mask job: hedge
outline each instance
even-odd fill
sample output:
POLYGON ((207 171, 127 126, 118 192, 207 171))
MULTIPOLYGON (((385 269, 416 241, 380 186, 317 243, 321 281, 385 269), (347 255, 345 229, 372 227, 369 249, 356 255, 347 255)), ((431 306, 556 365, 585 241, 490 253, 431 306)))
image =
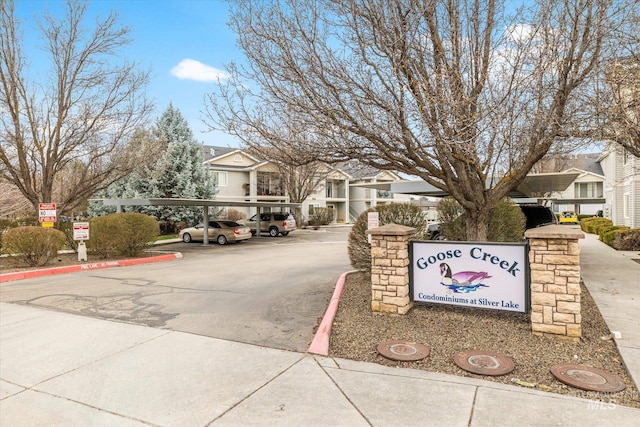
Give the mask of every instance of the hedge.
POLYGON ((352 266, 359 270, 369 272, 371 271, 371 249, 366 232, 368 225, 368 213, 377 211, 379 215, 379 226, 393 223, 414 228, 417 230, 412 239, 417 240, 426 238, 427 230, 427 223, 421 210, 417 205, 398 203, 391 203, 370 208, 361 213, 353 226, 348 238, 348 253, 352 266))
POLYGON ((87 249, 104 258, 115 256, 136 256, 143 252, 145 248, 152 244, 159 234, 159 225, 153 217, 139 213, 130 212, 106 215, 102 217, 97 217, 90 220, 90 238, 87 243, 87 249))
POLYGON ((618 250, 629 251, 640 251, 640 229, 631 229, 627 230, 620 230, 615 233, 615 237, 613 243, 613 247, 618 250))
POLYGON ((4 234, 2 242, 2 252, 13 256, 10 258, 17 263, 23 262, 30 266, 44 266, 53 258, 57 256, 58 251, 62 249, 65 243, 65 236, 63 232, 52 228, 45 228, 38 226, 22 226, 8 229, 4 234))
POLYGON ((627 226, 610 226, 608 227, 601 227, 598 234, 599 234, 600 240, 607 244, 607 245, 612 246, 615 239, 616 235, 619 231, 625 231, 631 228, 627 226))

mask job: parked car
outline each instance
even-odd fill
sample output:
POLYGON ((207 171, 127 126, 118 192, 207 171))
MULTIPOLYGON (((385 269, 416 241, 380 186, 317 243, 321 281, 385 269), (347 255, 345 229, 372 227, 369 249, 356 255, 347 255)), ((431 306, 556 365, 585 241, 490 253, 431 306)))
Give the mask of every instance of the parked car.
POLYGON ((526 219, 525 230, 549 225, 558 224, 557 218, 550 207, 535 205, 521 205, 520 207, 526 219))
MULTIPOLYGON (((279 235, 287 236, 292 231, 296 230, 296 223, 292 214, 268 212, 260 214, 260 232, 264 233, 268 232, 270 236, 275 237, 279 235)), ((256 234, 258 213, 249 219, 242 221, 243 224, 250 228, 252 234, 256 234)))
MULTIPOLYGON (((250 239, 252 235, 249 228, 233 221, 224 221, 209 221, 208 230, 208 237, 210 241, 214 241, 223 246, 229 242, 238 242, 250 239)), ((203 241, 204 235, 204 224, 199 222, 196 226, 184 229, 179 232, 179 236, 186 244, 194 241, 203 241)))
MULTIPOLYGON (((551 209, 548 207, 536 205, 520 205, 520 208, 526 219, 525 230, 549 225, 558 224, 557 218, 551 209)), ((428 224, 428 240, 442 240, 444 239, 440 231, 439 222, 428 224)))
POLYGON ((570 223, 577 224, 578 222, 578 217, 576 213, 572 211, 563 211, 560 215, 559 219, 559 223, 562 224, 570 223))

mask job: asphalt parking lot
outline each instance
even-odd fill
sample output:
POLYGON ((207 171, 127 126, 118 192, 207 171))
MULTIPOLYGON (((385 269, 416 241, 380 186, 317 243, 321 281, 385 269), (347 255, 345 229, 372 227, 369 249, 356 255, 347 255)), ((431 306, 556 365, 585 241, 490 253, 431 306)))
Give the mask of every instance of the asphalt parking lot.
POLYGON ((313 337, 314 327, 323 315, 338 277, 350 268, 346 246, 349 227, 338 227, 318 230, 297 230, 286 237, 261 237, 237 244, 221 246, 214 243, 207 246, 197 243, 176 243, 160 246, 158 250, 182 252, 183 257, 177 260, 127 267, 96 270, 10 282, 0 285, 0 301, 16 303, 42 308, 184 332, 280 349, 305 352, 313 337))

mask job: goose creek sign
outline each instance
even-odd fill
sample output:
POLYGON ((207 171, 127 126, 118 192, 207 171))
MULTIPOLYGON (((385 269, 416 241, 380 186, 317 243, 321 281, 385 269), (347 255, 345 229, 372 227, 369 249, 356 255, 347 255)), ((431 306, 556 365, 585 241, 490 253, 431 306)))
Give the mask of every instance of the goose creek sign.
POLYGON ((455 305, 488 309, 521 312, 526 313, 529 309, 530 282, 529 278, 528 247, 526 243, 495 243, 428 241, 415 241, 410 243, 411 264, 410 271, 410 281, 411 295, 414 302, 455 305))

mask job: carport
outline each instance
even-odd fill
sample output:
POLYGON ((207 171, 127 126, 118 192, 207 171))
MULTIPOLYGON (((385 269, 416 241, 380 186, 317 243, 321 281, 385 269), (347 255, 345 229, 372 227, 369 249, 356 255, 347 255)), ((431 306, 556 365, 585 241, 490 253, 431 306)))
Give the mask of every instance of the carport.
MULTIPOLYGON (((524 179, 517 189, 509 193, 508 196, 513 199, 526 198, 531 198, 541 194, 550 194, 553 192, 563 192, 581 174, 576 172, 561 172, 559 173, 546 173, 528 174, 524 179)), ((445 197, 450 194, 446 191, 442 190, 422 180, 404 180, 406 181, 362 183, 353 186, 375 189, 400 194, 407 194, 423 196, 441 197, 445 197)), ((487 182, 487 189, 493 183, 490 178, 487 182)))
POLYGON ((134 199, 91 199, 97 201, 102 201, 105 205, 112 206, 116 206, 116 212, 122 212, 122 206, 187 206, 191 207, 200 205, 203 209, 203 218, 204 228, 203 245, 209 245, 208 234, 208 227, 209 217, 208 208, 212 206, 217 207, 257 207, 257 213, 256 236, 260 237, 260 216, 263 208, 296 208, 300 207, 300 203, 272 202, 253 202, 230 200, 200 199, 164 198, 138 198, 134 199))

